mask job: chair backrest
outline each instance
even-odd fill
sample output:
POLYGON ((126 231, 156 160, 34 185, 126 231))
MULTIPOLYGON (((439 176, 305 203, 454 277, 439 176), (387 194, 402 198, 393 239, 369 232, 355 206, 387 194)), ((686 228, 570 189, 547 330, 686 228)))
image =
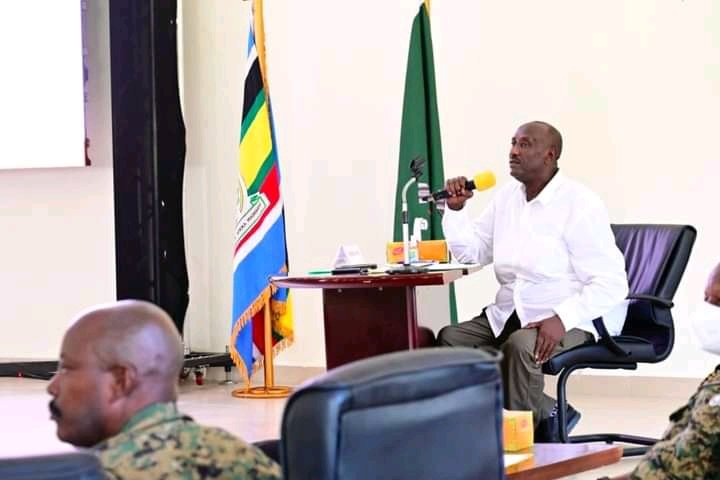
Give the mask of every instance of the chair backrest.
POLYGON ((0 478, 5 480, 100 480, 105 478, 103 470, 97 457, 91 453, 75 452, 73 453, 5 459, 0 459, 0 478))
MULTIPOLYGON (((670 301, 674 296, 687 265, 696 236, 696 228, 686 225, 621 224, 612 226, 617 245, 624 254, 629 285, 630 294, 651 295, 670 301)), ((647 338, 655 345, 658 352, 667 351, 672 347, 673 335, 673 321, 670 309, 656 309, 649 302, 631 300, 622 334, 647 338)))
POLYGON ((462 348, 432 348, 381 355, 344 365, 303 386, 288 400, 282 420, 280 458, 286 479, 344 480, 365 479, 496 479, 504 478, 502 450, 502 389, 498 364, 500 354, 462 348))

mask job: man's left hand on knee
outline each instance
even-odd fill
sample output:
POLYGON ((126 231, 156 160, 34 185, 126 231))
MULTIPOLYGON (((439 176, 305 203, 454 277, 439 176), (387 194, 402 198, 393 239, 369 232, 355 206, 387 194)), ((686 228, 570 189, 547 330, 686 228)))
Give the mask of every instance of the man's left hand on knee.
POLYGON ((555 315, 543 320, 527 324, 524 328, 537 328, 537 335, 534 353, 535 361, 539 363, 545 363, 551 356, 556 347, 564 336, 566 332, 565 328, 559 316, 555 315))

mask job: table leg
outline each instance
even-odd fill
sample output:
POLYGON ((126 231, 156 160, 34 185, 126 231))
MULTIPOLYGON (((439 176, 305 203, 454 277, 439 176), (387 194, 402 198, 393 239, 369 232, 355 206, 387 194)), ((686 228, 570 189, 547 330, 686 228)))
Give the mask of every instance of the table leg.
POLYGON ((376 288, 323 289, 323 295, 326 359, 328 369, 360 359, 385 353, 416 348, 418 340, 415 295, 415 287, 409 287, 376 288))

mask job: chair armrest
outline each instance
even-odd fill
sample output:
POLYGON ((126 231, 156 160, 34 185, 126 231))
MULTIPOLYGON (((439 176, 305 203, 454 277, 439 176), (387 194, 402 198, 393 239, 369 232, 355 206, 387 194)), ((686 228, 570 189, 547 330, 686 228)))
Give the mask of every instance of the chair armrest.
POLYGON ((622 358, 630 356, 630 351, 623 349, 608 332, 601 317, 593 320, 593 324, 600 337, 598 341, 614 354, 622 358))
POLYGON ((656 297, 655 295, 646 295, 643 293, 630 293, 626 298, 629 300, 647 300, 648 302, 657 304, 664 307, 671 308, 675 306, 675 305, 672 301, 665 298, 656 297))

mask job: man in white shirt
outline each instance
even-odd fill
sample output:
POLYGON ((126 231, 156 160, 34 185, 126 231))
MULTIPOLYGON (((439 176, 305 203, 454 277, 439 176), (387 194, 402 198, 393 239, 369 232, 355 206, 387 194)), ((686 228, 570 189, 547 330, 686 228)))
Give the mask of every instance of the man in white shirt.
MULTIPOLYGON (((478 347, 491 346, 503 351, 502 368, 506 409, 533 410, 537 441, 557 441, 555 401, 543 393, 544 377, 541 368, 543 363, 556 354, 599 337, 591 321, 601 316, 610 335, 620 334, 625 318, 628 286, 623 257, 615 243, 607 212, 600 198, 586 187, 565 177, 559 172, 558 163, 562 148, 562 137, 554 127, 544 122, 533 122, 520 126, 513 137, 509 159, 510 173, 515 179, 501 188, 479 218, 471 220, 463 206, 474 193, 466 189, 464 176, 446 181, 446 188, 450 195, 443 219, 443 231, 456 260, 467 263, 492 264, 500 286, 494 302, 472 320, 443 328, 438 336, 442 345, 478 347)), ((579 418, 579 413, 569 409, 568 427, 572 428, 579 418)))

